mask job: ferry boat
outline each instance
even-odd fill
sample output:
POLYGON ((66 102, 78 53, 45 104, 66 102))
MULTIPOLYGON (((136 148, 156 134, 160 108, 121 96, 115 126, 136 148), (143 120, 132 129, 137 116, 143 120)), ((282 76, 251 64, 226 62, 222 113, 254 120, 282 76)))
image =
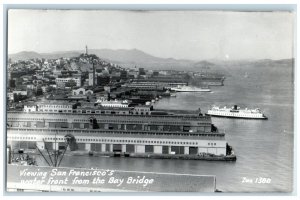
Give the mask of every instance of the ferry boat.
POLYGON ((259 108, 253 109, 246 109, 248 108, 242 109, 236 105, 233 105, 235 106, 231 108, 227 108, 226 105, 224 108, 220 108, 216 106, 213 106, 212 109, 208 110, 207 114, 206 115, 222 117, 238 118, 253 119, 267 119, 267 117, 263 114, 259 108))
POLYGON ((187 86, 178 86, 174 88, 171 88, 171 90, 178 92, 210 92, 212 91, 208 88, 202 88, 187 86))

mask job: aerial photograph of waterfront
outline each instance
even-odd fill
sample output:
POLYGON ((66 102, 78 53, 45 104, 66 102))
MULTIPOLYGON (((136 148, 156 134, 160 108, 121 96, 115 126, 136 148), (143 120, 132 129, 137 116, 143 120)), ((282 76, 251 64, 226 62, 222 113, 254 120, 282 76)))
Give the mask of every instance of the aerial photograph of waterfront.
POLYGON ((187 192, 210 193, 290 193, 294 191, 294 75, 295 70, 294 53, 295 13, 287 11, 269 12, 203 11, 67 10, 9 9, 7 17, 6 106, 6 191, 10 193, 21 192, 187 192))

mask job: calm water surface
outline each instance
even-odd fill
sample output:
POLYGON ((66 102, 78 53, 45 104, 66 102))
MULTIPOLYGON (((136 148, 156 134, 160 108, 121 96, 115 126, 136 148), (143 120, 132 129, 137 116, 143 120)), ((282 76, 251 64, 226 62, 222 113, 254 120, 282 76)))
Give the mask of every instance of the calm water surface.
POLYGON ((225 131, 228 143, 233 146, 237 158, 237 162, 220 162, 177 160, 165 160, 122 158, 88 157, 79 156, 75 157, 66 156, 62 163, 62 166, 82 167, 93 167, 137 171, 186 173, 204 175, 216 175, 217 181, 217 188, 225 192, 288 192, 292 190, 293 174, 293 150, 294 146, 293 121, 293 91, 292 72, 291 68, 274 70, 270 68, 266 68, 259 70, 252 70, 247 68, 243 70, 239 69, 235 74, 227 78, 223 87, 212 87, 212 93, 178 93, 176 98, 165 98, 156 103, 154 107, 158 109, 173 109, 194 110, 200 108, 204 114, 212 105, 225 106, 230 106, 237 104, 242 107, 254 108, 259 107, 267 116, 269 120, 251 120, 218 118, 212 117, 213 123, 218 127, 220 131, 225 131), (271 179, 271 184, 242 183, 243 177, 250 179, 262 177, 271 179), (248 77, 244 77, 245 70, 247 70, 248 77))

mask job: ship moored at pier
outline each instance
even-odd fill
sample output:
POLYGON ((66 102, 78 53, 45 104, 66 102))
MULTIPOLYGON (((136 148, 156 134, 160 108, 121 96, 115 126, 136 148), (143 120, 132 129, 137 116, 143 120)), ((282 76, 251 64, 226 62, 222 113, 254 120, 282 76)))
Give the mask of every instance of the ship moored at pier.
POLYGON ((171 90, 178 92, 210 92, 212 91, 208 88, 195 87, 189 86, 179 86, 171 88, 171 90))

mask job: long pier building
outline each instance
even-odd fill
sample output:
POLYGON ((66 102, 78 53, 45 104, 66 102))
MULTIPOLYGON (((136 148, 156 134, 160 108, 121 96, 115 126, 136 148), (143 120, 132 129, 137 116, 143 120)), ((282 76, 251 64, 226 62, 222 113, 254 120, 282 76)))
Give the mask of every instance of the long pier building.
POLYGON ((82 109, 78 108, 74 109, 72 113, 47 113, 39 111, 33 112, 7 112, 7 136, 8 144, 13 148, 25 148, 37 146, 41 149, 61 149, 65 144, 64 139, 66 135, 70 135, 75 138, 75 143, 74 150, 80 150, 102 152, 116 152, 140 154, 184 154, 188 155, 211 154, 220 156, 224 156, 228 155, 228 145, 225 139, 225 133, 219 133, 212 123, 210 116, 196 115, 182 115, 174 114, 170 115, 164 114, 154 115, 149 110, 139 107, 133 109, 127 108, 118 109, 120 113, 115 112, 116 109, 110 108, 110 114, 105 110, 89 110, 88 108, 82 109))

